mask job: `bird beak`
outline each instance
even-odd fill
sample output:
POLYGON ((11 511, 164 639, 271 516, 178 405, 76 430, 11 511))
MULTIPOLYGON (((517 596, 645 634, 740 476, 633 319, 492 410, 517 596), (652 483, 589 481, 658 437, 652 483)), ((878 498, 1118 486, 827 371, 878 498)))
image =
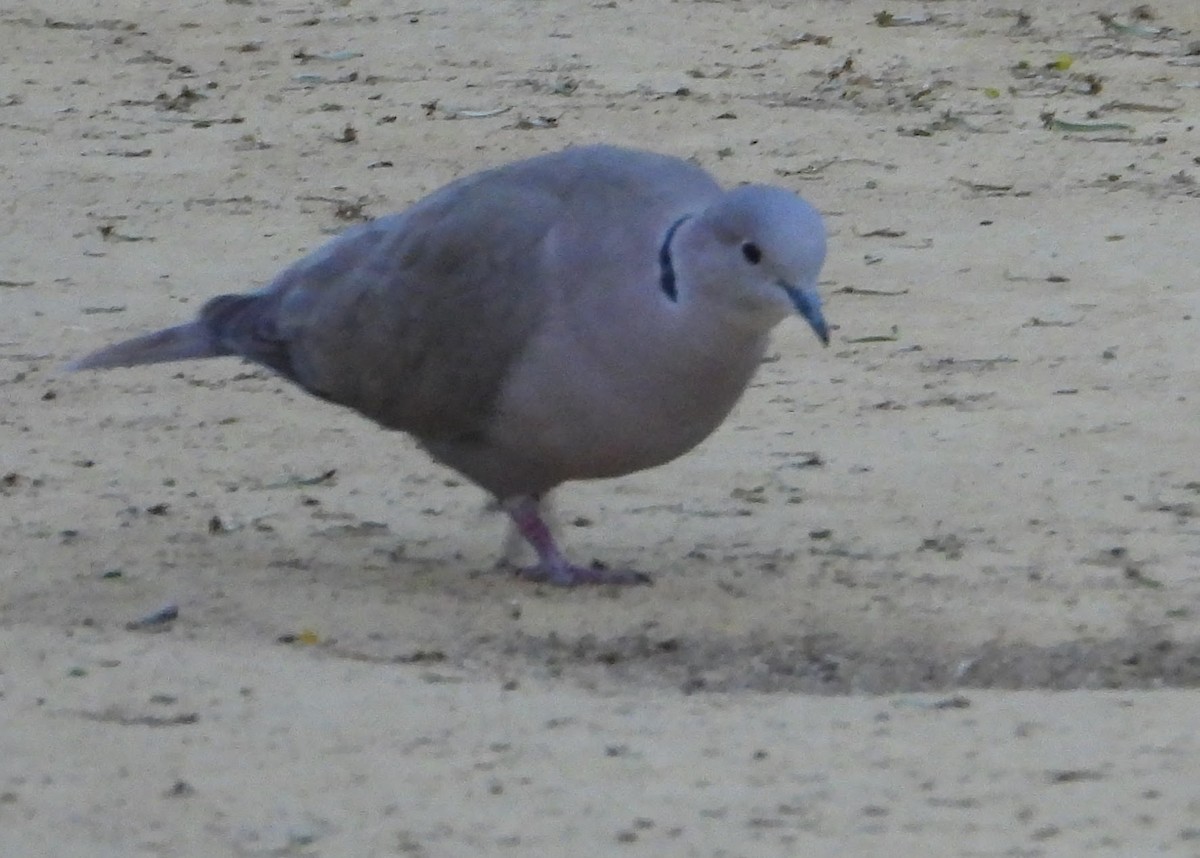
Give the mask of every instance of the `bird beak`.
POLYGON ((782 288, 786 291, 797 311, 810 325, 825 347, 829 345, 829 330, 821 308, 821 300, 815 288, 798 288, 785 283, 781 283, 782 288))

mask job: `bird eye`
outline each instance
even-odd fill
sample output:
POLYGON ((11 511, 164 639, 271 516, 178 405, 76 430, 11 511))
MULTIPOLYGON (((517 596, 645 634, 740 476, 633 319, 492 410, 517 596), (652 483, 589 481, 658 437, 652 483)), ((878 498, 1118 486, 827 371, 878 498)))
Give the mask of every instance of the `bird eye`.
POLYGON ((750 264, 757 265, 761 260, 762 256, 762 252, 758 245, 752 242, 748 242, 741 245, 741 250, 744 257, 750 264))

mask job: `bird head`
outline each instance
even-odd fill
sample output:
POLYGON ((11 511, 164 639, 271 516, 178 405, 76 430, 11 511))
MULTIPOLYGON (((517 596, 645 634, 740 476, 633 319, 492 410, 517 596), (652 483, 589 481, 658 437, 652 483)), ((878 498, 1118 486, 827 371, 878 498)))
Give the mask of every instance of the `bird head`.
POLYGON ((695 299, 713 302, 744 323, 768 330, 793 313, 799 313, 826 346, 830 338, 817 285, 826 250, 826 232, 820 215, 809 203, 785 189, 761 185, 747 185, 725 193, 695 217, 679 226, 676 241, 678 262, 681 272, 681 300, 695 299))

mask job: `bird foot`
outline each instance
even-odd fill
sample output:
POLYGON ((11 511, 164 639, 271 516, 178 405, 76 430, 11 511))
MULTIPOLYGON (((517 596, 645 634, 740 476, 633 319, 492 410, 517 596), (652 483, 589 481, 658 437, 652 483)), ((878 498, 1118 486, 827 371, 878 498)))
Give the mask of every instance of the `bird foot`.
POLYGON ((528 581, 566 587, 572 587, 582 585, 646 585, 652 583, 652 579, 647 574, 633 570, 621 569, 610 569, 601 565, 581 566, 564 561, 550 564, 543 564, 517 569, 517 575, 528 581))
POLYGON ((504 506, 521 536, 533 547, 539 558, 538 565, 518 570, 517 574, 526 580, 566 587, 582 585, 634 585, 651 583, 650 576, 631 570, 613 570, 596 563, 589 567, 578 566, 569 562, 559 548, 540 514, 538 497, 532 496, 517 496, 504 501, 504 506))

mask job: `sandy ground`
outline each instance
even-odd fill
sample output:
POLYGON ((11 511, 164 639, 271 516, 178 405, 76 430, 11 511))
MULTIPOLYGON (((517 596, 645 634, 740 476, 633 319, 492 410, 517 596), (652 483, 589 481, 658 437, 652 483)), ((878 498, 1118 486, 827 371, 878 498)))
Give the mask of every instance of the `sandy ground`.
POLYGON ((1197 228, 1200 11, 1192 0, 1159 0, 1146 20, 1128 6, 1051 1, 1026 8, 966 0, 889 5, 866 2, 437 2, 56 2, 0 5, 0 170, 5 186, 0 295, 0 855, 413 855, 896 856, 1200 855, 1200 613, 1197 228), (428 461, 412 444, 233 361, 64 377, 55 368, 101 343, 187 316, 208 296, 253 285, 348 223, 402 207, 455 176, 517 157, 593 140, 645 146, 696 159, 727 181, 771 181, 800 191, 826 214, 833 234, 825 286, 835 345, 822 352, 801 323, 781 326, 773 354, 737 413, 701 449, 670 466, 617 481, 567 487, 558 499, 562 532, 574 556, 653 571, 653 588, 561 591, 521 584, 494 569, 506 529, 473 488, 428 461), (171 602, 179 619, 144 630, 126 623, 171 602))

